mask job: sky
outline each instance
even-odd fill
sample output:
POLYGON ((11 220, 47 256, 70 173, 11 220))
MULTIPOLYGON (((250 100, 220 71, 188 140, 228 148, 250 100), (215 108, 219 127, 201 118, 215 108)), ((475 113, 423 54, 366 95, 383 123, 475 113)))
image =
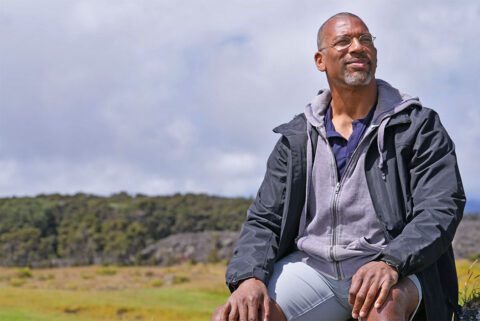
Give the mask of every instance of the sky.
POLYGON ((154 195, 194 192, 230 196, 254 196, 264 175, 266 160, 278 137, 271 129, 300 113, 320 88, 327 88, 325 75, 317 71, 313 62, 318 28, 325 19, 338 12, 348 11, 361 16, 376 39, 378 54, 377 76, 410 95, 419 97, 425 106, 435 109, 455 143, 461 173, 469 201, 480 206, 480 147, 480 109, 473 101, 480 88, 480 40, 480 4, 477 0, 451 1, 311 1, 141 0, 87 0, 69 1, 0 0, 0 177, 0 197, 54 193, 71 194, 79 192, 107 195, 121 191, 154 195))

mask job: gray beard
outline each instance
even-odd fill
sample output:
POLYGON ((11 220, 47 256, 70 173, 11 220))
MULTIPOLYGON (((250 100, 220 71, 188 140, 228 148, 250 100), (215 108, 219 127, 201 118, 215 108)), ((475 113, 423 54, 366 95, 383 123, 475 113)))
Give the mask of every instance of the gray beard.
POLYGON ((373 77, 371 70, 365 72, 357 71, 352 72, 346 71, 345 72, 344 78, 347 85, 354 86, 366 85, 370 83, 373 77))

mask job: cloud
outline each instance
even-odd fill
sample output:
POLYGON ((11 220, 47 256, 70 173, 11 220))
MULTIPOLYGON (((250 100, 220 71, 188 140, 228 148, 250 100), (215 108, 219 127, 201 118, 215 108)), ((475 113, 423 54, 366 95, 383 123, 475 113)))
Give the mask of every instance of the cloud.
POLYGON ((262 179, 267 157, 278 137, 271 132, 272 128, 302 112, 304 106, 326 82, 313 66, 316 30, 325 19, 339 11, 351 11, 363 17, 376 37, 379 56, 378 75, 404 91, 419 96, 424 104, 437 110, 455 142, 465 186, 469 194, 480 198, 480 183, 474 178, 479 171, 477 145, 480 134, 478 108, 473 104, 478 85, 479 63, 475 56, 479 48, 477 21, 480 14, 480 6, 475 0, 465 1, 460 7, 453 2, 425 1, 421 2, 347 1, 336 3, 312 1, 160 1, 44 1, 3 1, 0 16, 0 46, 8 49, 0 51, 0 166, 0 195, 29 195, 54 191, 70 193, 78 191, 107 194, 123 190, 133 193, 160 194, 191 191, 230 195, 254 195, 262 179))

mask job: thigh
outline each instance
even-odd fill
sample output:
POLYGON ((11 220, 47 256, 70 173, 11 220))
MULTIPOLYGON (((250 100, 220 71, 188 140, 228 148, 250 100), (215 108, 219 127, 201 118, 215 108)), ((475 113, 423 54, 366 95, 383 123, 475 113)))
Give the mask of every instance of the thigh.
MULTIPOLYGON (((342 301, 336 295, 327 279, 314 269, 302 262, 297 255, 293 253, 275 264, 273 273, 268 286, 269 296, 276 302, 283 312, 287 320, 310 321, 319 321, 323 320, 334 321, 336 320, 343 321, 349 318, 351 312, 340 303, 342 301)), ((348 291, 348 285, 345 290, 348 291)))

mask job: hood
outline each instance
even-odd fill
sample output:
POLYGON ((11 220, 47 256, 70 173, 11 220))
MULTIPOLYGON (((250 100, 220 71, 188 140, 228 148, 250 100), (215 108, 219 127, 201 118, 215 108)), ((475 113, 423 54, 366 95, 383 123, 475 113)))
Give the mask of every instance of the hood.
MULTIPOLYGON (((378 127, 377 146, 380 156, 378 168, 382 171, 382 177, 384 177, 383 166, 384 168, 384 132, 386 127, 392 116, 397 114, 406 109, 416 106, 422 107, 418 97, 412 97, 406 94, 400 93, 399 90, 393 87, 388 83, 380 79, 376 79, 378 92, 377 105, 370 126, 372 128, 378 127)), ((324 126, 324 119, 327 108, 331 100, 331 95, 330 90, 326 89, 320 91, 316 97, 305 107, 304 113, 307 120, 307 132, 310 141, 310 134, 312 127, 316 128, 324 126)))
MULTIPOLYGON (((416 97, 412 97, 407 94, 401 93, 387 82, 380 79, 376 79, 378 92, 377 105, 371 124, 373 126, 379 126, 383 120, 405 109, 411 105, 420 105, 420 100, 416 97)), ((318 94, 305 108, 304 114, 310 124, 315 127, 324 126, 324 119, 327 108, 331 100, 331 93, 329 89, 322 89, 318 94)))

